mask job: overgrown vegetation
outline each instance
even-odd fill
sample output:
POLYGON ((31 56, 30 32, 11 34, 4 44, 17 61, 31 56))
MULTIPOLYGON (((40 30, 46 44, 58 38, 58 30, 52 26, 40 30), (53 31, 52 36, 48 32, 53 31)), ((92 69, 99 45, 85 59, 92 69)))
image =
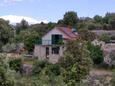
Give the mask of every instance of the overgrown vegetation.
POLYGON ((77 41, 72 41, 68 43, 67 48, 67 50, 65 52, 64 57, 61 58, 59 62, 60 62, 60 64, 64 70, 62 71, 65 71, 61 74, 63 74, 65 83, 67 83, 68 86, 75 86, 77 82, 79 82, 84 78, 85 78, 86 75, 88 75, 92 64, 92 60, 91 62, 89 51, 87 49, 85 42, 84 42, 80 40, 75 40, 77 41))
POLYGON ((90 58, 92 59, 93 63, 98 65, 99 64, 103 63, 104 59, 103 51, 100 46, 96 45, 96 46, 92 44, 89 42, 87 44, 88 49, 90 52, 90 58))
MULTIPOLYGON (((87 78, 85 77, 89 74, 91 66, 92 66, 92 62, 96 65, 103 63, 104 55, 103 57, 103 52, 100 47, 101 46, 95 46, 90 42, 92 41, 96 38, 95 34, 90 32, 90 30, 115 30, 115 13, 107 13, 104 17, 97 15, 93 17, 95 18, 83 17, 79 18, 76 12, 70 11, 65 13, 63 19, 61 19, 56 23, 48 22, 50 23, 46 24, 42 22, 40 24, 30 25, 29 25, 27 21, 23 20, 18 24, 15 26, 11 25, 6 21, 2 19, 0 19, 0 52, 5 53, 3 52, 8 53, 16 51, 18 47, 17 44, 20 43, 24 43, 25 47, 24 47, 27 51, 32 52, 34 48, 34 46, 41 37, 50 30, 56 26, 62 26, 72 28, 76 28, 78 32, 80 37, 76 40, 74 41, 68 42, 66 51, 65 51, 64 55, 57 64, 52 64, 47 61, 36 61, 33 66, 31 70, 32 70, 32 74, 28 75, 23 75, 23 64, 26 64, 28 68, 29 66, 27 65, 32 65, 33 63, 32 64, 28 64, 24 63, 21 61, 23 59, 11 59, 6 57, 8 56, 1 54, 0 55, 0 86, 81 86, 81 85, 85 86, 87 85, 82 82, 82 80, 87 78)), ((102 41, 109 42, 110 38, 114 39, 114 35, 113 37, 109 37, 107 34, 103 34, 99 39, 102 41)), ((111 52, 110 54, 111 60, 112 58, 111 64, 113 65, 115 64, 114 60, 115 58, 114 52, 111 52)), ((115 81, 114 80, 114 75, 112 81, 112 85, 114 86, 115 81)), ((60 42, 60 44, 64 44, 62 43, 60 42)))

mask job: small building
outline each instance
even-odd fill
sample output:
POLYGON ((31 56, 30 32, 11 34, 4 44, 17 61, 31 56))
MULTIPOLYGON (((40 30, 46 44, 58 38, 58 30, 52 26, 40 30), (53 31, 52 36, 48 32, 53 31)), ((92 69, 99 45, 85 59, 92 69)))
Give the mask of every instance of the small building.
POLYGON ((47 59, 49 62, 54 63, 58 62, 59 59, 61 59, 59 58, 63 56, 63 52, 64 52, 66 48, 65 44, 69 41, 71 40, 75 40, 78 36, 77 32, 75 32, 75 30, 69 28, 63 27, 56 27, 50 31, 43 36, 40 43, 40 40, 39 43, 35 45, 34 54, 35 57, 38 57, 39 60, 42 60, 47 59))

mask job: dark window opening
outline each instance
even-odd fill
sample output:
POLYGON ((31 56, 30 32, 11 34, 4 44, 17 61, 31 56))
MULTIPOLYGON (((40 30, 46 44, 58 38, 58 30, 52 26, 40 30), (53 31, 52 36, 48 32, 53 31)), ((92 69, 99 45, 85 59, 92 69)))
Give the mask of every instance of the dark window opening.
POLYGON ((52 47, 52 54, 59 54, 59 52, 60 48, 58 47, 52 47))
POLYGON ((52 35, 52 44, 59 44, 62 40, 62 35, 56 34, 54 35, 52 35))
POLYGON ((48 60, 49 56, 48 58, 49 52, 49 47, 46 47, 46 57, 48 60))

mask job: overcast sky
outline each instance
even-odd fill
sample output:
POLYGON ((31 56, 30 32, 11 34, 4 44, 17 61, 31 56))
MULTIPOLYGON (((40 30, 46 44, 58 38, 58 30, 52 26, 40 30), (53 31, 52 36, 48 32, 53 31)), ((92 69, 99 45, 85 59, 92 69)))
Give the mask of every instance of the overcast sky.
POLYGON ((9 15, 13 15, 26 16, 34 18, 38 20, 45 20, 54 22, 62 18, 63 18, 63 14, 68 11, 73 11, 77 12, 78 16, 81 17, 88 17, 86 16, 92 17, 97 14, 102 15, 102 16, 107 12, 115 12, 115 0, 0 0, 0 16, 9 15))

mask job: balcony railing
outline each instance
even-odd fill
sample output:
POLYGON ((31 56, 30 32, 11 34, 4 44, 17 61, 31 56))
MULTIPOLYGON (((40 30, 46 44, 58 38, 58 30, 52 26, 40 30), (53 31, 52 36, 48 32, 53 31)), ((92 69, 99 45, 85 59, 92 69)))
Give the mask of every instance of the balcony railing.
POLYGON ((52 41, 50 40, 42 40, 42 45, 52 45, 52 41))
POLYGON ((65 43, 61 40, 62 41, 58 41, 52 42, 52 40, 38 40, 36 44, 47 45, 52 45, 59 44, 63 44, 65 43))

